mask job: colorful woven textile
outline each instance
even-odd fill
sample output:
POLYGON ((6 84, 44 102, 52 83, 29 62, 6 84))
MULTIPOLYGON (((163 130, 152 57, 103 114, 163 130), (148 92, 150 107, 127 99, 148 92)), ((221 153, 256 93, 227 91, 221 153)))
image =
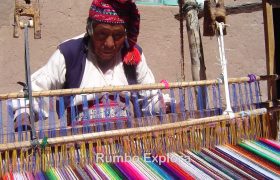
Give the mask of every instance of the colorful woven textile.
POLYGON ((280 149, 279 147, 280 143, 265 139, 261 139, 258 141, 244 141, 235 146, 231 145, 218 146, 212 149, 203 149, 199 152, 191 151, 186 151, 180 154, 174 153, 170 153, 165 156, 151 156, 145 155, 137 160, 110 162, 90 163, 71 165, 67 162, 62 166, 56 168, 54 167, 48 168, 48 170, 44 172, 26 172, 22 171, 4 174, 2 178, 5 179, 280 179, 280 149))

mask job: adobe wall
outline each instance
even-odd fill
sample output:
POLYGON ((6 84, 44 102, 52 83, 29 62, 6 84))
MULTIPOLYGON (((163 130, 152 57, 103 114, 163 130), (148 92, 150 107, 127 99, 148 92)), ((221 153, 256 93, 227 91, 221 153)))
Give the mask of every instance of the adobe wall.
MULTIPOLYGON (((157 82, 163 79, 170 81, 175 81, 180 79, 180 50, 179 27, 179 22, 173 18, 178 11, 178 7, 156 6, 147 6, 139 5, 141 16, 141 34, 139 37, 139 43, 142 47, 146 56, 148 62, 155 75, 157 82)), ((64 40, 80 34, 84 32, 86 19, 91 1, 63 0, 54 0, 48 1, 44 0, 39 2, 41 3, 42 39, 36 40, 33 37, 33 29, 29 31, 30 54, 31 58, 31 68, 32 72, 44 65, 56 48, 58 44, 64 40)), ((228 61, 228 69, 229 77, 234 77, 247 76, 247 74, 252 73, 261 75, 266 73, 265 62, 265 55, 262 12, 258 11, 250 14, 245 14, 231 15, 227 17, 227 23, 231 25, 228 29, 228 34, 225 38, 226 54, 228 61)), ((13 15, 14 1, 6 0, 1 0, 0 13, 1 11, 0 22, 0 75, 0 93, 4 93, 17 91, 21 88, 15 83, 18 81, 24 81, 24 60, 23 37, 23 31, 21 31, 20 38, 13 38, 13 15)), ((216 38, 203 37, 204 54, 205 58, 207 75, 207 79, 214 79, 218 77, 221 71, 218 60, 218 55, 217 42, 216 38)), ((185 71, 187 80, 192 80, 187 35, 185 41, 185 71)), ((229 0, 226 3, 237 3, 229 0)))

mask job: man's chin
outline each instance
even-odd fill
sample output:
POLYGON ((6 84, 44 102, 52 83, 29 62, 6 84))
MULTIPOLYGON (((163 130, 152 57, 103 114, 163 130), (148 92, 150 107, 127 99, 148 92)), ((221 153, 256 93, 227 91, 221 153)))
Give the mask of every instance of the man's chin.
POLYGON ((113 55, 105 55, 103 54, 98 56, 99 60, 103 62, 104 63, 109 62, 113 60, 115 56, 113 55))

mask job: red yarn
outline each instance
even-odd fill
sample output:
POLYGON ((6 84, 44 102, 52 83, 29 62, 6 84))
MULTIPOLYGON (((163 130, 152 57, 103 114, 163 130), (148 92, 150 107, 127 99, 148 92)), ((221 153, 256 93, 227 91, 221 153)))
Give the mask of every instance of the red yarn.
POLYGON ((138 49, 134 47, 133 49, 128 51, 128 52, 125 53, 123 60, 124 63, 128 65, 138 65, 141 60, 141 55, 138 49))

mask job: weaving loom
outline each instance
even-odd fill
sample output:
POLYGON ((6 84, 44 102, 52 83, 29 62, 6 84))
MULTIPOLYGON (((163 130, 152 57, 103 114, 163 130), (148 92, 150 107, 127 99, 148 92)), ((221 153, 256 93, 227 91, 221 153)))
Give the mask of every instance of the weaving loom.
POLYGON ((279 157, 280 145, 276 142, 268 140, 270 129, 269 123, 274 117, 279 115, 278 110, 268 112, 262 104, 259 81, 264 80, 275 80, 275 76, 256 77, 252 76, 242 78, 228 79, 225 70, 223 82, 215 80, 169 83, 167 88, 165 84, 132 85, 123 87, 107 87, 88 89, 73 89, 32 92, 32 97, 27 103, 27 96, 23 93, 0 94, 0 125, 7 128, 0 129, 0 175, 4 179, 133 179, 236 179, 242 178, 255 179, 263 178, 268 179, 280 179, 279 157), (24 132, 20 125, 16 132, 11 131, 14 127, 14 106, 29 107, 29 102, 36 102, 33 107, 38 110, 38 120, 35 128, 24 132), (166 112, 166 108, 162 98, 165 93, 171 96, 170 112, 166 112), (157 105, 148 99, 153 94, 159 104, 159 110, 155 110, 157 105), (82 101, 81 105, 75 107, 74 102, 78 97, 82 101), (122 157, 137 157, 137 160, 123 160, 122 157), (48 119, 44 120, 44 111, 49 113, 48 119), (112 111, 109 107, 113 102, 116 106, 112 111), (139 103, 139 93, 144 96, 139 103), (150 104, 149 113, 144 110, 150 104), (100 162, 100 154, 104 159, 100 162), (119 158, 115 163, 114 157, 119 158), (225 85, 226 92, 222 90, 225 85), (77 112, 82 109, 82 113, 77 112), (38 137, 34 142, 34 137, 38 137))
MULTIPOLYGON (((139 86, 135 85, 124 87, 109 87, 90 89, 57 90, 42 92, 33 92, 33 97, 37 99, 42 108, 43 97, 47 97, 50 103, 48 109, 50 115, 47 121, 40 118, 36 125, 36 132, 40 142, 35 149, 30 139, 29 133, 20 130, 16 133, 12 132, 13 124, 12 99, 24 97, 24 93, 13 93, 1 95, 1 126, 5 127, 4 120, 8 118, 6 130, 1 129, 0 139, 1 165, 1 176, 8 176, 7 172, 14 173, 14 177, 20 176, 24 173, 38 177, 44 173, 50 178, 68 178, 66 168, 71 168, 70 172, 77 176, 81 173, 86 177, 94 176, 104 178, 121 177, 125 176, 128 178, 133 174, 142 178, 148 175, 134 168, 139 166, 149 171, 153 177, 166 179, 186 176, 189 171, 189 177, 199 178, 192 173, 204 171, 202 177, 223 178, 241 177, 270 177, 274 179, 279 176, 279 144, 272 147, 268 145, 261 145, 265 151, 271 151, 265 158, 276 158, 276 165, 266 166, 260 168, 252 167, 237 171, 242 173, 236 176, 236 168, 221 172, 217 175, 209 174, 215 170, 205 169, 210 160, 206 155, 220 156, 209 152, 217 153, 219 149, 229 148, 232 154, 235 147, 239 153, 245 153, 253 147, 259 152, 265 152, 253 145, 245 150, 239 150, 248 142, 240 143, 242 139, 255 140, 262 137, 269 138, 269 121, 273 116, 267 113, 266 109, 261 107, 261 98, 259 81, 276 78, 271 76, 257 77, 254 82, 249 77, 229 79, 230 95, 235 118, 231 119, 229 115, 223 114, 224 106, 224 95, 221 91, 223 85, 217 80, 191 82, 169 83, 170 89, 165 89, 163 83, 139 86), (125 120, 116 118, 115 121, 91 123, 74 126, 67 126, 66 111, 61 116, 61 120, 56 120, 55 105, 55 98, 59 99, 58 104, 64 104, 62 96, 83 94, 84 102, 88 102, 85 94, 96 94, 103 92, 112 93, 118 102, 120 92, 129 92, 134 93, 145 90, 150 91, 154 89, 160 93, 169 93, 172 99, 171 104, 171 114, 166 114, 163 108, 158 115, 148 116, 135 113, 135 118, 129 118, 125 120), (117 164, 99 164, 97 155, 101 153, 107 159, 117 156, 142 157, 148 154, 150 159, 157 155, 163 155, 167 153, 167 157, 180 158, 189 156, 193 164, 190 168, 196 165, 197 171, 191 171, 181 164, 160 166, 153 164, 147 165, 148 161, 125 162, 117 164), (3 116, 3 104, 7 104, 7 117, 3 116), (88 171, 97 173, 96 175, 88 174, 88 171), (228 144, 225 146, 214 147, 220 144, 228 144), (176 104, 179 104, 180 108, 176 111, 176 104), (239 142, 240 146, 230 146, 238 143, 239 142), (251 172, 259 171, 257 175, 251 172), (94 168, 89 171, 85 168, 94 168), (173 168, 177 168, 178 174, 173 168), (167 171, 163 174, 158 172, 167 171), (169 175, 170 171, 175 173, 169 175)), ((235 165, 234 161, 219 165, 231 168, 235 165)), ((257 155, 246 155, 257 159, 263 159, 263 154, 257 153, 257 155)), ((221 155, 219 160, 223 162, 230 159, 221 155)), ((217 167, 211 161, 209 166, 218 171, 217 167)), ((87 103, 82 103, 85 114, 87 110, 87 103)), ((255 144, 272 142, 268 140, 262 140, 255 144)), ((126 102, 126 109, 132 109, 131 104, 126 102)), ((140 108, 140 104, 133 105, 140 108)), ((74 111, 76 107, 70 109, 74 111)), ((255 142, 248 141, 249 144, 255 142)), ((186 161, 182 159, 182 163, 186 161)))

